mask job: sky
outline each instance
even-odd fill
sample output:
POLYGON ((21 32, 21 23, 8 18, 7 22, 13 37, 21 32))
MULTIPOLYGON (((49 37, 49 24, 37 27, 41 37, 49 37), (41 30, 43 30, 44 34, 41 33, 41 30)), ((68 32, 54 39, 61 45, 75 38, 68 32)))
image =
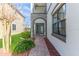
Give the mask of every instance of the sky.
POLYGON ((25 18, 24 20, 24 24, 28 26, 28 25, 31 26, 31 4, 29 3, 16 3, 16 5, 15 3, 16 7, 25 18))

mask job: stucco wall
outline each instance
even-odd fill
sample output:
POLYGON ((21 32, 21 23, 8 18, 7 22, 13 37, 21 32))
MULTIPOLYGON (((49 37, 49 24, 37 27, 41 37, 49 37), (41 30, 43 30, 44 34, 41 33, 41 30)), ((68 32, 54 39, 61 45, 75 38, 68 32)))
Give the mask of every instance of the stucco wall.
POLYGON ((60 54, 61 55, 68 55, 66 56, 71 55, 79 55, 79 45, 78 47, 79 43, 79 4, 75 3, 77 4, 66 4, 66 43, 65 43, 57 38, 51 35, 52 31, 52 17, 51 13, 53 9, 53 7, 55 6, 53 3, 47 15, 47 36, 50 42, 53 44, 60 54))
MULTIPOLYGON (((39 19, 41 18, 45 20, 45 24, 47 20, 47 16, 46 13, 32 13, 31 16, 31 37, 33 37, 33 26, 34 28, 33 24, 36 19, 39 19)), ((40 21, 41 20, 39 20, 39 21, 40 21)))
POLYGON ((32 21, 38 18, 42 18, 46 20, 47 18, 46 13, 32 13, 31 16, 32 21))
POLYGON ((33 12, 34 13, 46 13, 46 3, 34 3, 33 12), (37 5, 40 5, 41 7, 38 6, 37 8, 37 5))
POLYGON ((46 11, 45 7, 40 8, 39 6, 39 9, 34 9, 34 13, 46 13, 46 11))

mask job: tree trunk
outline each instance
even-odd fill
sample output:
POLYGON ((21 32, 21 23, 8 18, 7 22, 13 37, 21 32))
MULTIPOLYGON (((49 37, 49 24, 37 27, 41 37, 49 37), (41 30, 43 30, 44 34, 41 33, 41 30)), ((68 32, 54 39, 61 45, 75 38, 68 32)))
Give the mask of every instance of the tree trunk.
POLYGON ((10 24, 7 24, 6 27, 7 27, 6 30, 6 36, 5 40, 6 44, 6 50, 9 51, 10 45, 10 24))
POLYGON ((5 22, 3 22, 3 40, 2 38, 3 46, 4 50, 5 48, 5 30, 6 26, 5 28, 5 22))
POLYGON ((10 47, 10 43, 11 39, 10 41, 11 33, 11 25, 8 21, 8 24, 6 20, 4 20, 4 27, 3 25, 4 29, 4 34, 3 43, 3 47, 8 53, 9 51, 10 47))

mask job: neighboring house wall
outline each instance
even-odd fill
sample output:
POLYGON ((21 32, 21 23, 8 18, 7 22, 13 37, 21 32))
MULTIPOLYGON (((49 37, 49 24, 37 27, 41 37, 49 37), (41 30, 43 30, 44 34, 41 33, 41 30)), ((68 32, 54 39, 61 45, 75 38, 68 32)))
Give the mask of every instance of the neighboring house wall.
POLYGON ((24 31, 24 17, 19 14, 17 14, 17 16, 16 20, 13 21, 12 24, 16 25, 16 30, 13 30, 13 25, 11 25, 11 31, 12 33, 10 34, 15 34, 20 33, 24 31))
MULTIPOLYGON (((15 15, 16 15, 16 19, 14 21, 13 20, 11 25, 11 34, 16 34, 24 31, 24 16, 19 11, 19 10, 14 7, 11 7, 10 4, 7 4, 5 5, 7 8, 10 8, 10 11, 13 11, 15 9, 16 10, 16 14, 15 15), (12 30, 12 24, 16 24, 16 30, 12 30)), ((3 38, 3 33, 5 33, 5 32, 3 32, 4 29, 3 29, 3 23, 2 22, 3 20, 0 20, 0 38, 3 38)), ((0 14, 0 19, 2 17, 2 9, 1 8, 2 8, 2 5, 0 4, 0 7, 1 7, 0 9, 0 12, 1 14, 0 14)), ((9 10, 6 10, 7 13, 9 10)), ((14 5, 11 5, 14 6, 14 5)), ((4 5, 4 4, 3 4, 4 5)), ((10 14, 10 13, 9 13, 10 14)))
MULTIPOLYGON (((61 40, 50 34, 52 34, 52 14, 51 14, 56 4, 51 4, 51 7, 50 4, 47 4, 47 11, 50 5, 50 8, 47 14, 47 36, 50 42, 53 44, 60 54, 61 55, 65 55, 63 56, 68 55, 66 56, 71 55, 79 55, 79 45, 78 47, 79 43, 79 4, 75 3, 77 4, 68 4, 67 2, 66 7, 66 42, 64 42, 61 40)), ((57 6, 57 8, 58 8, 58 7, 57 6)))

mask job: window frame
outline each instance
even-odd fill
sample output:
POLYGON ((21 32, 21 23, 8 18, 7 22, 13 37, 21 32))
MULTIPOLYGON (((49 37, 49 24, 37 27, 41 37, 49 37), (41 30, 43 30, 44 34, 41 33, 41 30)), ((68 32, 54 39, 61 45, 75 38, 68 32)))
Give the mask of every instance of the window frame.
POLYGON ((66 6, 65 2, 61 7, 60 5, 60 9, 59 7, 56 12, 52 15, 52 21, 53 19, 52 24, 52 35, 56 37, 65 42, 66 42, 66 6), (65 13, 63 14, 63 18, 60 17, 62 19, 59 19, 60 13, 59 15, 59 13, 62 7, 63 8, 64 8, 65 6, 65 9, 61 12, 65 13), (57 22, 55 23, 54 22, 55 18, 54 20, 54 15, 57 14, 57 22), (57 29, 53 29, 55 28, 55 25, 54 24, 57 24, 57 29), (63 28, 62 24, 64 20, 64 26, 63 28), (61 27, 59 27, 59 26, 61 22, 61 27), (53 31, 57 30, 57 33, 53 31), (60 31, 63 29, 64 27, 64 30, 62 31, 60 31), (61 35, 61 33, 62 33, 62 34, 61 35), (61 30, 60 30, 60 29, 61 29, 61 30))
POLYGON ((12 30, 15 31, 16 29, 16 24, 12 24, 12 30))

